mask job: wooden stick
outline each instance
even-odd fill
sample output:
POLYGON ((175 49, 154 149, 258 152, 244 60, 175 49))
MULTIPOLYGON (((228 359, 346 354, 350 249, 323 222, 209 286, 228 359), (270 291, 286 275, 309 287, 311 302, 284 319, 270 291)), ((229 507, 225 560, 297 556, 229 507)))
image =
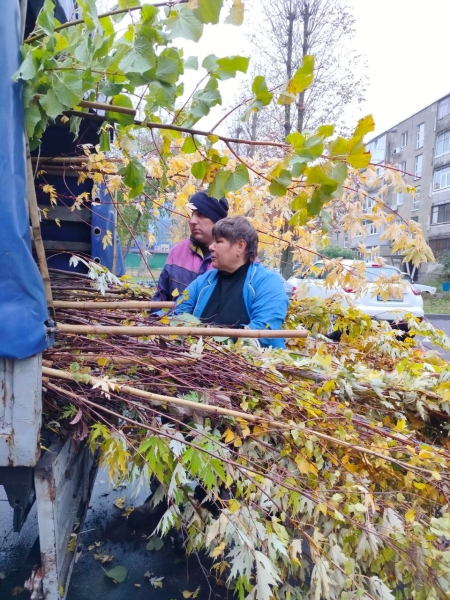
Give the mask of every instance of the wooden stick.
POLYGON ((54 315, 54 306, 50 279, 41 231, 36 193, 34 185, 34 176, 32 166, 28 138, 26 142, 27 166, 27 189, 29 210, 35 248, 38 259, 39 268, 43 282, 46 297, 47 305, 54 315))
POLYGON ((139 309, 143 310, 157 308, 174 308, 174 302, 156 301, 119 301, 115 302, 91 301, 67 301, 55 300, 54 303, 55 308, 71 308, 80 310, 105 309, 122 309, 124 310, 139 309))
MULTIPOLYGON (((100 358, 109 360, 107 362, 118 365, 143 364, 148 364, 150 367, 154 363, 164 366, 165 365, 175 365, 188 364, 194 361, 198 362, 202 358, 197 356, 170 357, 149 355, 143 356, 138 355, 132 358, 127 357, 107 356, 102 356, 97 354, 87 353, 83 353, 83 357, 88 361, 92 361, 96 362, 100 358)), ((58 352, 58 356, 73 357, 73 354, 69 352, 58 352)), ((43 366, 50 367, 54 364, 52 361, 46 360, 43 366)))
POLYGON ((265 338, 275 339, 286 338, 305 338, 309 335, 307 330, 269 330, 237 329, 213 327, 190 327, 146 326, 142 327, 132 326, 104 326, 82 325, 70 325, 58 323, 57 328, 61 333, 70 334, 109 335, 125 335, 133 337, 138 337, 155 335, 178 336, 185 336, 190 335, 194 336, 209 337, 256 338, 256 339, 265 338))
MULTIPOLYGON (((156 394, 121 384, 116 384, 118 392, 125 392, 136 397, 148 399, 157 404, 168 404, 181 406, 198 411, 208 412, 219 415, 230 416, 237 418, 241 418, 253 422, 269 421, 266 418, 248 414, 238 410, 227 409, 217 406, 195 402, 175 397, 156 394)), ((67 372, 42 366, 42 372, 44 376, 52 377, 71 381, 75 381, 74 374, 67 372)), ((105 383, 100 378, 89 376, 89 384, 98 387, 105 383)), ((289 429, 289 425, 279 424, 283 429, 289 429)))

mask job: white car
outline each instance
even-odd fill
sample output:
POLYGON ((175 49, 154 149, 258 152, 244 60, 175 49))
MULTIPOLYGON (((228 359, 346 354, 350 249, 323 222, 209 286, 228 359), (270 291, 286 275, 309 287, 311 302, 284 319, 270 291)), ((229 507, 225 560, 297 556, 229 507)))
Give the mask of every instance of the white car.
MULTIPOLYGON (((346 302, 354 304, 365 314, 374 319, 388 321, 396 328, 406 331, 407 327, 405 320, 406 314, 410 313, 420 319, 424 318, 423 300, 420 292, 410 283, 404 284, 402 297, 397 298, 393 297, 386 301, 378 294, 374 293, 374 285, 370 285, 380 276, 387 278, 401 274, 400 270, 393 266, 370 263, 366 263, 364 276, 369 283, 366 289, 357 295, 354 290, 336 285, 329 287, 324 287, 326 272, 318 276, 309 271, 304 279, 293 277, 288 280, 294 287, 293 297, 329 297, 336 294, 341 296, 346 302)), ((356 261, 343 259, 342 264, 350 268, 358 262, 356 261)), ((319 261, 313 266, 323 268, 323 261, 319 261)))
POLYGON ((432 286, 429 286, 417 283, 412 281, 410 276, 404 272, 403 276, 413 287, 415 289, 422 294, 436 295, 437 288, 432 286))

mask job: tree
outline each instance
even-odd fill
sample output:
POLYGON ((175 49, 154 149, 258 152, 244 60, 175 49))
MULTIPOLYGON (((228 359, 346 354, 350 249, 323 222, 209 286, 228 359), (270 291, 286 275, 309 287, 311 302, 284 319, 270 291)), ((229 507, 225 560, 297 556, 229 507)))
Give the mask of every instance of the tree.
POLYGON ((351 249, 347 248, 341 248, 337 246, 329 245, 324 248, 321 252, 323 256, 333 259, 335 258, 350 259, 354 259, 354 253, 351 249))
POLYGON ((364 98, 366 79, 363 69, 363 60, 352 47, 351 41, 355 33, 354 20, 346 0, 280 0, 276 2, 261 0, 257 7, 259 19, 251 21, 252 32, 250 36, 258 51, 255 68, 259 72, 264 72, 270 88, 276 87, 291 79, 292 75, 303 63, 306 56, 314 55, 315 65, 315 77, 308 89, 301 92, 295 100, 295 104, 285 104, 281 107, 270 106, 270 118, 260 118, 257 135, 261 138, 267 123, 275 118, 280 130, 278 139, 283 139, 293 130, 313 129, 324 123, 336 123, 342 128, 345 124, 342 120, 344 109, 359 104, 364 98))

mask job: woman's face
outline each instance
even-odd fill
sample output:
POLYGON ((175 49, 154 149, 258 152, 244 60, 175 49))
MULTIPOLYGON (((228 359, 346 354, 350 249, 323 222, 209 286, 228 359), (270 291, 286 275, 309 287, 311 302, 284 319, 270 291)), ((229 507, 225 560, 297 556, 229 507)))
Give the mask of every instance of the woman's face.
POLYGON ((246 242, 243 240, 239 240, 233 244, 222 236, 214 239, 209 248, 211 255, 212 266, 218 270, 231 273, 238 269, 242 265, 246 263, 246 255, 245 251, 246 247, 246 242))

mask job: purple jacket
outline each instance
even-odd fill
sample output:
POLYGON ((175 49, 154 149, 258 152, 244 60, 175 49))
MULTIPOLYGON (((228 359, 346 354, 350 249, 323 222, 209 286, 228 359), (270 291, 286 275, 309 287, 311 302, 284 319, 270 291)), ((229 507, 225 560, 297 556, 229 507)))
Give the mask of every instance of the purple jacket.
POLYGON ((156 292, 153 298, 154 301, 171 301, 175 298, 171 295, 175 289, 181 294, 187 288, 189 284, 199 276, 212 268, 210 253, 204 255, 201 247, 195 243, 192 239, 187 239, 175 245, 169 252, 166 263, 160 275, 156 292))

